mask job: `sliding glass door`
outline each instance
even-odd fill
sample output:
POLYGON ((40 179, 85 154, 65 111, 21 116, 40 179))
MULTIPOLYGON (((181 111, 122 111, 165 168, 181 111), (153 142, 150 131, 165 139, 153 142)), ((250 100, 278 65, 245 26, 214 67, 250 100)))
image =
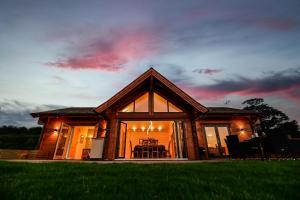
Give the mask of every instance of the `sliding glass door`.
POLYGON ((132 158, 141 159, 176 159, 187 158, 185 125, 184 121, 151 121, 123 121, 119 123, 119 130, 117 143, 116 150, 116 158, 125 159, 134 159, 132 158))
POLYGON ((208 152, 210 157, 220 157, 228 155, 228 151, 227 146, 225 140, 227 135, 229 135, 229 131, 227 126, 222 126, 217 125, 213 126, 205 126, 204 128, 206 136, 208 152))

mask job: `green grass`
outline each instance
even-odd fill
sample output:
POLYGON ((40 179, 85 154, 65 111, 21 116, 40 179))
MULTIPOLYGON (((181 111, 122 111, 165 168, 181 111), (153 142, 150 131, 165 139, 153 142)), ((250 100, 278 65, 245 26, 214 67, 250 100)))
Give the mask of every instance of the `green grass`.
POLYGON ((300 161, 291 161, 242 161, 218 163, 199 163, 177 164, 104 164, 72 163, 50 163, 34 164, 26 163, 0 162, 0 199, 117 199, 265 199, 300 199, 300 161))

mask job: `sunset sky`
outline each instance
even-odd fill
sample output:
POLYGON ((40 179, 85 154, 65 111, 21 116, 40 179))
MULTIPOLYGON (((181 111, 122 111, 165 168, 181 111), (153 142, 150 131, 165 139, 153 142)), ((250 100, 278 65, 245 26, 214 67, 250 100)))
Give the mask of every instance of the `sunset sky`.
POLYGON ((259 0, 244 1, 240 0, 234 1, 197 0, 193 1, 172 0, 158 1, 99 1, 73 1, 1 0, 0 11, 0 125, 32 126, 37 122, 29 116, 29 112, 74 106, 98 106, 150 67, 154 68, 205 106, 224 106, 241 108, 244 100, 255 97, 263 97, 268 104, 284 111, 293 119, 300 121, 300 0, 267 1, 259 0))

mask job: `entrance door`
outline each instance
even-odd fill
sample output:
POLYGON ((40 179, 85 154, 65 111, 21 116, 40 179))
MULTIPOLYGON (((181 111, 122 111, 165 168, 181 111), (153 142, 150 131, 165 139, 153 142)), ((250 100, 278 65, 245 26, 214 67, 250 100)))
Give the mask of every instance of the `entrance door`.
POLYGON ((229 135, 228 127, 226 126, 206 126, 205 129, 206 138, 207 142, 208 152, 211 158, 212 157, 221 157, 227 155, 228 155, 228 151, 225 140, 227 135, 229 135))
POLYGON ((62 127, 59 133, 58 140, 56 145, 56 149, 54 155, 54 159, 65 159, 68 153, 67 151, 68 151, 71 140, 71 136, 73 131, 73 128, 72 127, 68 125, 63 123, 62 126, 62 127))

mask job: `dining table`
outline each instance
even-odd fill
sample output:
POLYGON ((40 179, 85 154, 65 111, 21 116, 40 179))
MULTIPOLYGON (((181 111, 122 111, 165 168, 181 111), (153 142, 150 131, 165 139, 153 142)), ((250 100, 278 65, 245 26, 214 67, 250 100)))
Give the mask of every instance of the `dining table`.
POLYGON ((134 158, 143 158, 141 159, 148 158, 164 158, 167 156, 166 153, 167 152, 165 147, 164 145, 154 144, 144 144, 140 145, 136 145, 134 148, 134 158))

